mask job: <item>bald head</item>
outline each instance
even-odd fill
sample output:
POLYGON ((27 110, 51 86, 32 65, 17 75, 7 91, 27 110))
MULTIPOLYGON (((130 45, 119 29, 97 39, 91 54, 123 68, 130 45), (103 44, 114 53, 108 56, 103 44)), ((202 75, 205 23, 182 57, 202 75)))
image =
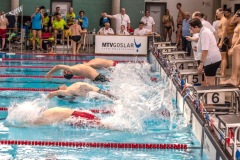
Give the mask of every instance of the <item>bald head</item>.
POLYGON ((121 10, 121 14, 124 15, 126 12, 125 8, 122 8, 121 10))

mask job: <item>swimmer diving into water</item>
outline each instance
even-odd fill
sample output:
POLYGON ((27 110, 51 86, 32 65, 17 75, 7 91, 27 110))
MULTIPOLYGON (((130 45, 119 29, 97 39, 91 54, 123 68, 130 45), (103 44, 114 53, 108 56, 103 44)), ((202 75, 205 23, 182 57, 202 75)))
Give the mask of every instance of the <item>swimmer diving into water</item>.
POLYGON ((50 70, 45 76, 47 80, 50 80, 53 73, 61 69, 63 70, 64 77, 67 79, 71 79, 73 76, 74 75, 78 76, 82 76, 94 81, 98 81, 105 82, 110 80, 104 76, 105 75, 100 74, 93 68, 83 64, 78 64, 73 66, 63 65, 57 65, 50 70))
POLYGON ((100 58, 97 58, 93 59, 88 62, 84 62, 83 64, 91 67, 95 69, 106 68, 112 67, 117 65, 118 63, 117 61, 109 60, 100 58))
POLYGON ((57 91, 54 91, 48 94, 47 97, 49 99, 54 97, 57 96, 60 98, 62 98, 66 96, 70 96, 75 97, 75 96, 86 97, 88 93, 92 91, 95 92, 102 94, 110 98, 114 98, 114 96, 109 93, 105 91, 100 90, 99 88, 94 86, 87 83, 81 82, 77 82, 67 87, 65 84, 60 86, 57 91))

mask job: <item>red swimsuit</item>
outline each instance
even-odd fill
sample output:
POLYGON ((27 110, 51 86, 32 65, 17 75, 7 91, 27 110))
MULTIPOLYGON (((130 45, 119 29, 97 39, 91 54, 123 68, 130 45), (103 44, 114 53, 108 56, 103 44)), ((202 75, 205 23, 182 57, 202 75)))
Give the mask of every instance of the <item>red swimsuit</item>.
POLYGON ((118 63, 118 61, 114 61, 113 64, 113 66, 116 66, 118 63))
POLYGON ((77 118, 79 118, 77 117, 84 119, 82 120, 77 121, 79 122, 72 124, 76 126, 91 125, 97 125, 95 124, 99 125, 100 123, 100 119, 94 115, 90 113, 79 111, 74 111, 71 116, 77 118), (87 121, 87 125, 86 123, 87 121))

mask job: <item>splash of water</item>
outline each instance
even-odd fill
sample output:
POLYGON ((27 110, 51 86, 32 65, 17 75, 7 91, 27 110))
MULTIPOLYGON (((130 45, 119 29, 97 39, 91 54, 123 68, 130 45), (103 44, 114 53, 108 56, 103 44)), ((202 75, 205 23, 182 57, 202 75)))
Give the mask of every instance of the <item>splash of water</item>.
POLYGON ((8 111, 8 116, 7 116, 5 125, 23 127, 30 126, 41 116, 41 112, 47 108, 48 108, 48 101, 46 101, 45 95, 41 95, 43 96, 40 98, 38 98, 32 101, 26 101, 22 103, 16 104, 18 103, 12 103, 9 108, 8 111))
POLYGON ((111 93, 119 99, 113 102, 113 107, 116 113, 111 117, 105 118, 102 120, 113 128, 120 130, 143 131, 144 127, 144 120, 151 118, 164 118, 169 117, 169 113, 173 110, 171 100, 172 96, 169 92, 169 88, 163 81, 153 82, 151 81, 151 77, 152 73, 150 71, 151 66, 147 63, 130 63, 126 64, 118 64, 112 71, 110 77, 111 81, 109 85, 111 93))

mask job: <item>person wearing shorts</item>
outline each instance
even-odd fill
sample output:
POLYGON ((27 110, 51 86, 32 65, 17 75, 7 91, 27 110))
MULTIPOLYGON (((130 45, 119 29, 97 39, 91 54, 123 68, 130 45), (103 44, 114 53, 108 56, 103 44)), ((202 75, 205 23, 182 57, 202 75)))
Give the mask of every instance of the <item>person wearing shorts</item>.
MULTIPOLYGON (((219 47, 220 51, 221 52, 227 52, 228 48, 229 40, 227 37, 225 37, 222 45, 220 49, 219 47)), ((221 40, 221 38, 219 38, 218 45, 220 44, 221 40)))
POLYGON ((71 33, 72 45, 72 50, 73 54, 74 54, 78 53, 81 46, 80 39, 81 41, 81 35, 82 33, 86 33, 86 30, 82 31, 84 30, 82 30, 80 25, 78 25, 78 20, 75 20, 73 25, 71 25, 69 29, 70 29, 71 33))
POLYGON ((200 64, 198 68, 199 73, 202 73, 202 70, 204 70, 205 76, 205 80, 204 85, 214 85, 215 81, 215 78, 217 70, 221 63, 221 54, 217 45, 216 40, 213 34, 208 28, 204 27, 203 26, 201 22, 198 18, 194 18, 189 22, 191 27, 192 32, 195 34, 195 33, 199 33, 199 38, 197 46, 197 52, 200 53, 201 53, 201 59, 200 64))
MULTIPOLYGON (((35 7, 35 13, 31 16, 32 22, 32 29, 33 39, 32 43, 33 47, 32 51, 35 51, 35 46, 36 40, 37 34, 40 42, 41 42, 42 32, 42 19, 44 18, 42 12, 41 14, 40 9, 39 7, 35 7)), ((43 50, 42 47, 42 43, 40 43, 40 48, 41 52, 43 50)))
POLYGON ((4 12, 2 11, 0 15, 0 36, 2 39, 2 45, 0 49, 1 50, 3 50, 5 45, 6 34, 6 30, 8 23, 9 25, 8 20, 5 16, 4 12))
POLYGON ((219 20, 220 18, 220 21, 218 25, 217 36, 218 34, 219 41, 218 46, 221 52, 222 60, 221 66, 221 70, 220 72, 222 77, 224 77, 226 76, 227 60, 227 48, 229 39, 228 41, 227 36, 228 21, 225 17, 224 14, 224 10, 221 8, 220 8, 216 10, 216 15, 219 20))

